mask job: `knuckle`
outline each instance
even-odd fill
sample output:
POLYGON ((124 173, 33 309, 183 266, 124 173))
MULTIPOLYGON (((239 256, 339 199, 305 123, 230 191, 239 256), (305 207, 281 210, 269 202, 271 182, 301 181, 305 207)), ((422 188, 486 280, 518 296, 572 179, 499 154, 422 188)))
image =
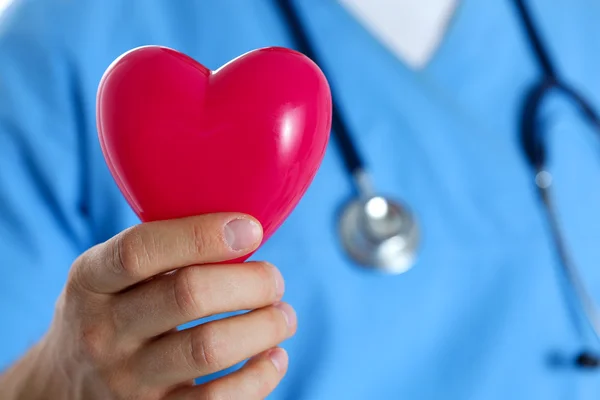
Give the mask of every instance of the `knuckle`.
POLYGON ((72 282, 76 284, 80 282, 81 275, 86 267, 88 263, 88 254, 89 250, 81 254, 73 261, 71 268, 68 275, 67 284, 72 282))
MULTIPOLYGON (((106 387, 108 391, 114 398, 118 399, 131 398, 130 392, 132 387, 136 387, 136 383, 129 372, 121 368, 117 371, 105 372, 105 376, 104 379, 106 387)), ((148 395, 146 398, 150 398, 148 395)))
POLYGON ((130 228, 119 235, 115 237, 113 249, 112 266, 116 274, 133 277, 137 277, 141 275, 143 257, 148 255, 144 245, 142 236, 136 228, 130 228))
POLYGON ((200 371, 217 371, 220 369, 219 348, 219 344, 217 334, 211 324, 207 324, 192 333, 191 338, 191 356, 195 367, 200 371))
POLYGON ((54 306, 55 316, 60 318, 61 320, 74 321, 79 321, 89 310, 91 308, 95 306, 94 301, 89 295, 85 295, 83 291, 79 289, 78 284, 67 284, 57 299, 54 306))
POLYGON ((80 351, 85 358, 97 364, 105 360, 108 356, 108 349, 106 345, 107 332, 106 331, 101 324, 96 324, 92 323, 83 325, 80 332, 80 351))
POLYGON ((67 282, 56 305, 65 308, 81 303, 83 296, 83 292, 81 289, 82 283, 82 279, 78 276, 80 276, 80 272, 74 272, 73 276, 67 282))
POLYGON ((79 255, 73 262, 69 271, 66 284, 65 291, 68 297, 75 296, 79 296, 80 292, 91 289, 87 281, 89 280, 87 275, 93 272, 92 270, 94 263, 94 257, 97 257, 99 246, 95 246, 79 255))
POLYGON ((196 271, 193 267, 189 267, 177 271, 174 276, 173 285, 173 295, 176 306, 179 312, 185 317, 191 317, 196 318, 203 315, 204 306, 202 297, 196 289, 195 280, 196 271))

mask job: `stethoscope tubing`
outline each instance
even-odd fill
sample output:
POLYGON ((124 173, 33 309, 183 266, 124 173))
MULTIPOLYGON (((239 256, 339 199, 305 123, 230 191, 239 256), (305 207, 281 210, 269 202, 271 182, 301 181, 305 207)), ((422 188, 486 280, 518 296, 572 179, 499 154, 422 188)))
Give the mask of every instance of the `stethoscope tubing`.
MULTIPOLYGON (((545 97, 553 90, 561 92, 577 104, 584 117, 600 132, 600 117, 588 101, 580 94, 562 81, 536 28, 530 13, 523 0, 513 0, 532 51, 542 73, 540 80, 529 90, 524 102, 519 126, 523 152, 532 169, 541 201, 544 207, 562 271, 579 304, 578 309, 593 331, 600 344, 600 319, 596 305, 587 291, 570 256, 557 219, 556 211, 550 196, 550 182, 539 179, 543 174, 550 175, 546 169, 547 156, 544 146, 544 138, 537 122, 540 107, 545 97)), ((354 220, 357 214, 358 201, 367 201, 376 195, 362 156, 353 140, 348 126, 335 101, 335 87, 330 87, 334 98, 332 121, 332 134, 342 156, 345 169, 352 181, 358 199, 349 205, 342 216, 340 236, 345 237, 347 250, 356 261, 371 261, 377 259, 366 254, 355 254, 351 241, 356 232, 344 232, 344 229, 356 230, 362 228, 354 220)), ((291 0, 276 0, 292 33, 296 48, 317 63, 327 77, 325 66, 319 62, 298 14, 294 8, 291 0)), ((587 366, 600 364, 600 358, 583 351, 578 359, 584 360, 579 365, 587 366)), ((414 230, 403 232, 416 240, 418 228, 415 224, 414 230)), ((582 328, 577 324, 578 332, 584 342, 586 338, 582 328)), ((575 320, 580 321, 579 313, 569 307, 575 320)), ((399 204, 387 199, 388 205, 393 205, 405 212, 399 204)), ((404 213, 403 218, 411 219, 413 215, 404 213)), ((413 242, 410 251, 415 251, 413 242)), ((373 246, 371 252, 378 248, 373 246)))

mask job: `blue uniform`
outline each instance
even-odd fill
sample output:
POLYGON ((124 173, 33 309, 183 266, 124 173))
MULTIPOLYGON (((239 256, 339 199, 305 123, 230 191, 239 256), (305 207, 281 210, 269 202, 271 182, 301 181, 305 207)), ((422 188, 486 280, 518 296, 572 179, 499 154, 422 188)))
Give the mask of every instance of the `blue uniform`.
MULTIPOLYGON (((270 398, 302 400, 360 399, 597 399, 600 392, 600 373, 557 368, 547 361, 556 350, 571 355, 582 347, 567 310, 562 289, 564 283, 546 220, 518 138, 518 116, 525 92, 541 74, 510 1, 462 0, 439 50, 424 70, 412 71, 375 39, 335 1, 297 0, 297 10, 336 91, 336 98, 380 192, 405 200, 419 218, 423 239, 415 268, 401 276, 382 276, 358 268, 342 252, 336 230, 337 211, 353 191, 334 141, 330 146, 316 179, 298 206, 274 237, 252 258, 269 260, 280 268, 286 280, 285 300, 297 310, 299 325, 297 335, 283 344, 291 356, 288 374, 270 398)), ((274 1, 108 0, 17 0, 0 22, 0 365, 4 369, 46 332, 72 260, 89 247, 138 222, 110 176, 99 147, 95 122, 96 87, 106 67, 123 52, 140 45, 157 44, 179 49, 212 69, 245 52, 263 46, 293 46, 291 36, 274 1)), ((544 103, 543 120, 557 204, 570 248, 592 294, 600 302, 600 143, 570 103, 557 94, 544 103)), ((532 13, 562 75, 600 108, 600 4, 593 0, 549 2, 531 0, 532 13)))

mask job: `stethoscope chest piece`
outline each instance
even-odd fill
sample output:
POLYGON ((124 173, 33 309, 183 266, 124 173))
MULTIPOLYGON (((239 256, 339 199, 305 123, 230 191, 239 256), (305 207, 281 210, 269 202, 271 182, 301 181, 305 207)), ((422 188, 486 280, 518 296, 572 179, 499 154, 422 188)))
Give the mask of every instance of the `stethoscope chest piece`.
POLYGON ((412 214, 405 207, 387 198, 379 196, 374 196, 366 199, 357 199, 347 204, 342 211, 339 223, 339 231, 343 247, 348 255, 359 265, 368 268, 391 274, 400 274, 406 272, 414 265, 419 241, 419 231, 417 223, 412 214))

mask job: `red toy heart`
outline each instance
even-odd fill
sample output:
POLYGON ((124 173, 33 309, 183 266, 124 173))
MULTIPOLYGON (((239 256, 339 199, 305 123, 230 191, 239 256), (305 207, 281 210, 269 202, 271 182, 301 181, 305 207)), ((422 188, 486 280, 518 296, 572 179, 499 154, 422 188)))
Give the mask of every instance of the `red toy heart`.
POLYGON ((97 100, 97 122, 101 147, 111 173, 127 201, 142 221, 162 220, 215 212, 241 212, 250 214, 260 221, 264 230, 264 243, 290 214, 311 183, 322 161, 328 141, 331 124, 332 104, 329 86, 321 70, 304 55, 286 48, 265 48, 249 52, 233 60, 215 71, 211 71, 191 58, 174 50, 157 46, 146 46, 129 51, 114 61, 105 73, 99 86, 97 100))

